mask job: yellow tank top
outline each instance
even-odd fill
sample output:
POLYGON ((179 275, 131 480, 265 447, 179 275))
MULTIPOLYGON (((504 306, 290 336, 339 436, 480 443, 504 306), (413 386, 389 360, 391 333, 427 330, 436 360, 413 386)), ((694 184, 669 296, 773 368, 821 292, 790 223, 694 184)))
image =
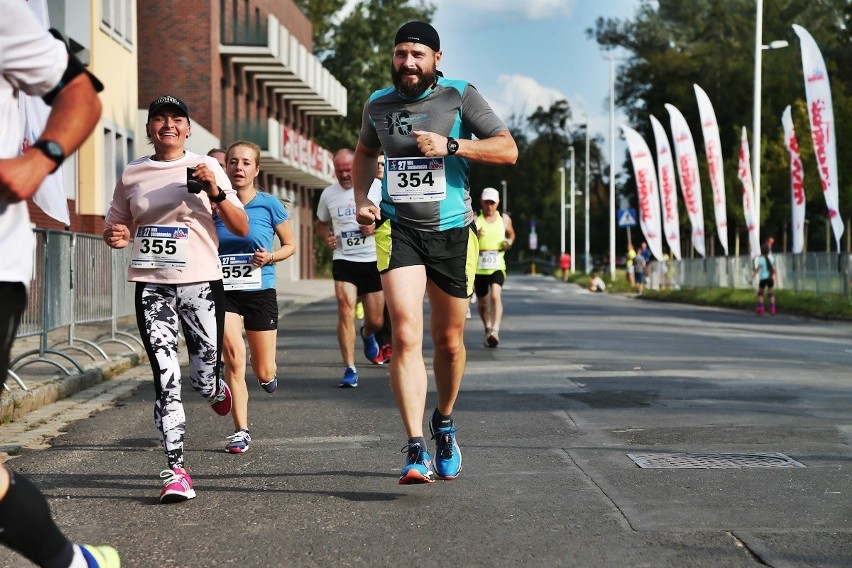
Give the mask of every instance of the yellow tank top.
POLYGON ((476 274, 491 274, 497 271, 505 271, 506 268, 504 256, 505 252, 502 245, 505 240, 505 227, 502 214, 498 214, 497 219, 493 222, 486 222, 484 216, 480 212, 476 220, 477 229, 482 231, 479 241, 479 257, 476 274))

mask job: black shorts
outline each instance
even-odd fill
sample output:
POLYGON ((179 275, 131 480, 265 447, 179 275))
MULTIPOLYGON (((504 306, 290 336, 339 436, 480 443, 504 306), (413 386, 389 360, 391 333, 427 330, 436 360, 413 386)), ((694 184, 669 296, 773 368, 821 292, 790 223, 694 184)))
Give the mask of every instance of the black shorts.
POLYGON ((765 279, 761 279, 758 284, 759 289, 769 288, 772 289, 774 288, 774 277, 770 277, 765 279))
POLYGON ((0 287, 0 392, 7 378, 11 355, 11 350, 24 312, 27 304, 27 292, 24 284, 19 282, 1 282, 0 287))
POLYGON ((356 286, 358 295, 363 295, 378 292, 382 290, 381 278, 377 266, 375 262, 357 262, 345 260, 334 260, 332 270, 333 280, 352 283, 356 286))
POLYGON ((437 231, 423 231, 402 226, 387 220, 378 226, 375 233, 379 272, 410 266, 424 265, 427 277, 448 295, 459 298, 468 298, 473 292, 473 277, 477 268, 479 247, 475 226, 437 231))
POLYGON ((474 290, 478 299, 486 296, 489 294, 491 285, 496 284, 502 287, 505 282, 505 272, 501 270, 498 270, 490 274, 476 274, 474 281, 474 290))
POLYGON ((236 313, 243 316, 244 328, 249 331, 264 331, 277 330, 278 324, 278 313, 277 294, 275 289, 225 291, 226 298, 225 307, 226 312, 236 313))
POLYGON ((638 270, 634 272, 634 282, 637 284, 644 284, 645 280, 645 274, 643 270, 638 270))

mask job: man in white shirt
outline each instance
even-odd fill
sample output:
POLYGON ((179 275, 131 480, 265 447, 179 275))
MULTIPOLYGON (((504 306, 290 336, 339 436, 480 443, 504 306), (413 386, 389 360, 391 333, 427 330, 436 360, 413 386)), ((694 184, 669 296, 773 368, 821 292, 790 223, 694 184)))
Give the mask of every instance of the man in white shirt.
MULTIPOLYGON (((56 170, 65 158, 80 146, 98 123, 102 107, 96 93, 104 87, 68 51, 66 45, 43 29, 26 3, 19 0, 0 0, 0 108, 0 248, 3 252, 0 256, 0 392, 7 377, 11 350, 27 301, 27 287, 31 280, 34 239, 30 224, 26 200, 33 196, 47 176, 56 170), (21 92, 42 98, 52 109, 41 137, 20 153, 24 136, 19 97, 21 92)), ((67 567, 72 566, 106 567, 119 566, 118 553, 112 548, 72 544, 53 522, 46 499, 29 480, 5 467, 0 467, 0 542, 18 552, 39 566, 67 567)))
MULTIPOLYGON (((345 370, 339 386, 343 388, 357 388, 358 377, 354 359, 355 341, 354 312, 357 298, 361 296, 365 314, 363 326, 360 331, 366 358, 373 364, 384 363, 381 348, 374 334, 382 328, 384 300, 380 275, 377 267, 373 225, 359 225, 355 217, 356 212, 352 178, 351 174, 354 152, 349 149, 342 149, 335 154, 333 159, 337 181, 322 192, 317 209, 317 232, 320 238, 333 252, 333 266, 332 271, 338 308, 337 336, 345 370)), ((375 202, 381 201, 380 186, 374 185, 369 196, 375 202)))

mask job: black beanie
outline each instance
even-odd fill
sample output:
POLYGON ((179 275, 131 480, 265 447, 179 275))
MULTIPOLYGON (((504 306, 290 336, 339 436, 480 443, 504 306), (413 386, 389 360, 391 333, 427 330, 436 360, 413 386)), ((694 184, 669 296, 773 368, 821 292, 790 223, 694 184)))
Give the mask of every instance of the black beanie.
POLYGON ((431 48, 436 52, 440 51, 440 39, 438 33, 430 24, 419 21, 411 21, 400 27, 395 38, 395 45, 405 42, 419 43, 431 48))

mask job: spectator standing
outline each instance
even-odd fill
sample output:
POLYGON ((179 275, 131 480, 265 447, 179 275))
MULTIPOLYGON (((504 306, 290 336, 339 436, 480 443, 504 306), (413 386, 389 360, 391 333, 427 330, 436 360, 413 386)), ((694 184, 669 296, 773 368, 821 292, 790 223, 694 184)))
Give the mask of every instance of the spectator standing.
POLYGON ((567 283, 570 273, 571 259, 571 255, 567 252, 562 252, 560 259, 560 266, 562 281, 567 283))
POLYGON ((648 248, 647 242, 642 242, 639 251, 636 253, 642 256, 645 262, 644 273, 644 283, 646 287, 652 287, 652 263, 656 262, 649 247, 648 248))
MULTIPOLYGON (((32 280, 34 239, 26 201, 33 196, 47 177, 84 142, 97 124, 101 114, 101 103, 96 93, 104 88, 68 50, 64 43, 43 29, 26 3, 18 0, 0 0, 0 71, 0 226, 0 327, 0 393, 8 376, 11 351, 27 302, 27 288, 32 280), (21 93, 41 98, 52 107, 44 129, 37 141, 20 153, 25 134, 19 105, 21 93)), ((4 464, 0 469, 0 542, 41 567, 87 566, 91 568, 117 568, 120 564, 119 554, 111 547, 73 544, 53 522, 45 496, 25 477, 4 464)))
POLYGON ((422 432, 428 382, 423 353, 423 300, 428 296, 431 309, 431 334, 435 352, 433 364, 438 400, 429 425, 436 443, 434 474, 443 479, 454 479, 461 471, 462 461, 452 414, 464 373, 466 357, 463 335, 478 250, 468 184, 468 169, 471 161, 490 164, 513 164, 517 159, 518 149, 508 129, 472 85, 464 81, 448 81, 436 70, 442 56, 438 32, 428 23, 412 21, 397 30, 390 69, 394 86, 372 94, 364 106, 362 125, 354 164, 359 224, 379 223, 376 239, 380 271, 393 327, 393 357, 389 376, 408 441, 403 451, 407 457, 399 479, 400 484, 433 482, 433 463, 422 432), (379 208, 366 195, 374 178, 377 156, 382 148, 386 157, 386 173, 379 208))
POLYGON ((105 221, 104 239, 112 248, 125 248, 135 236, 127 280, 136 282, 136 308, 137 324, 152 368, 155 391, 154 412, 155 424, 166 454, 168 469, 162 471, 163 487, 160 494, 160 503, 173 503, 195 498, 191 477, 185 468, 184 443, 186 424, 181 392, 181 370, 178 355, 179 324, 183 332, 189 356, 189 377, 192 388, 206 399, 217 414, 228 415, 232 405, 230 389, 222 378, 220 364, 225 314, 225 296, 218 253, 218 240, 213 216, 215 212, 230 232, 243 237, 249 233, 247 216, 225 173, 214 158, 195 154, 185 149, 185 142, 192 132, 187 104, 168 94, 149 104, 146 133, 154 148, 154 154, 129 162, 116 185, 105 221))
POLYGON ((648 248, 644 242, 640 247, 640 251, 637 251, 633 259, 633 272, 636 294, 642 296, 648 270, 647 259, 643 251, 648 248))
POLYGON ((628 243, 625 263, 627 279, 631 286, 635 288, 636 284, 635 277, 635 273, 634 260, 637 253, 632 243, 628 243))
POLYGON ((249 350, 252 370, 259 384, 269 394, 274 393, 278 386, 276 356, 278 309, 274 264, 292 256, 297 249, 287 210, 278 198, 258 189, 255 184, 260 171, 260 147, 252 142, 240 141, 229 145, 226 154, 227 175, 248 217, 249 230, 246 238, 231 234, 219 216, 214 216, 219 244, 219 254, 223 269, 225 296, 225 317, 223 358, 225 366, 224 376, 232 393, 233 405, 231 413, 235 429, 224 449, 231 454, 243 453, 250 448, 251 439, 248 417, 248 390, 246 384, 246 343, 243 338, 244 328, 249 350), (274 251, 274 240, 277 235, 281 247, 274 251))

